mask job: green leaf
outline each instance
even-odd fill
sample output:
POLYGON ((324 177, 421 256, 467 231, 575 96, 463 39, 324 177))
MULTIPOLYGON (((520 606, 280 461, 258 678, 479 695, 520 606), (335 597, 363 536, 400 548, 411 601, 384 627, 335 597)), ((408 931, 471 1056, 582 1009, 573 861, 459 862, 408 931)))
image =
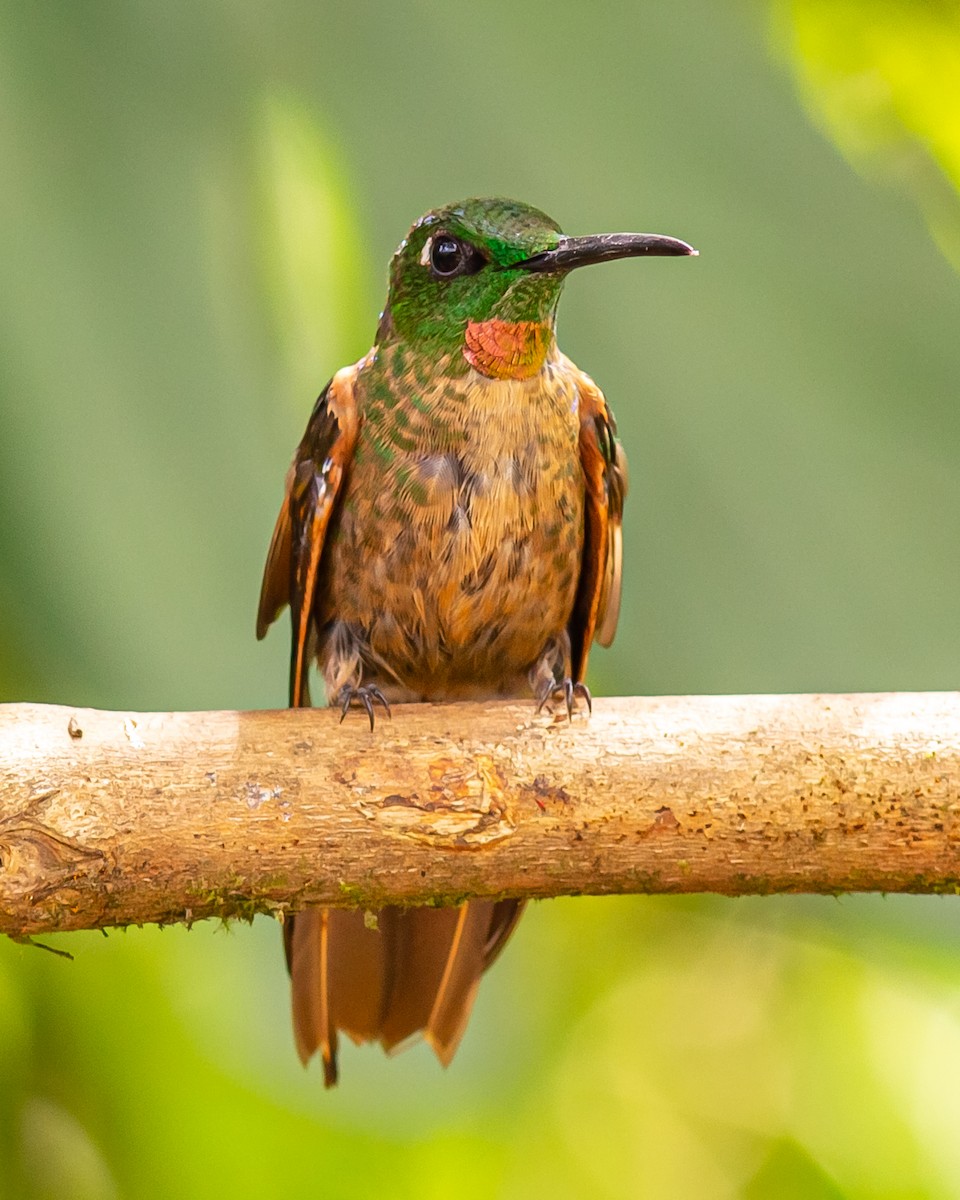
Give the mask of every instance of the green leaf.
POLYGON ((813 118, 857 167, 881 175, 907 191, 922 208, 936 242, 960 270, 960 22, 956 5, 939 0, 795 0, 776 9, 805 105, 813 118))

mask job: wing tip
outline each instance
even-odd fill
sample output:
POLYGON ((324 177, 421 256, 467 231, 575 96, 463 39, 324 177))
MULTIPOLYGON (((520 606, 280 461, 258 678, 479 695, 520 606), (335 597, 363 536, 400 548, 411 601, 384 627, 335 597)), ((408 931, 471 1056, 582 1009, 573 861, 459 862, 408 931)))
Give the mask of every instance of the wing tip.
MULTIPOLYGON (((288 499, 285 500, 277 516, 268 551, 261 586, 257 612, 256 629, 257 641, 264 638, 270 626, 278 617, 289 602, 291 545, 291 525, 288 499)), ((289 493, 289 478, 286 486, 289 493)))

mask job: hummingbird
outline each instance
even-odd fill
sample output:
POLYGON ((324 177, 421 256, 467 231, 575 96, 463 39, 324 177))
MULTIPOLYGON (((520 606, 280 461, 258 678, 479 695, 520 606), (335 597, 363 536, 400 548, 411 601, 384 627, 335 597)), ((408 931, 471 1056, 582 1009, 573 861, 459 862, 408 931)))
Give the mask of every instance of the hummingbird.
MULTIPOLYGON (((391 259, 388 297, 369 353, 336 373, 320 394, 293 458, 267 558, 256 624, 259 639, 288 604, 292 622, 289 704, 309 707, 308 670, 316 661, 330 705, 367 715, 372 733, 377 711, 405 702, 532 696, 537 706, 593 707, 584 679, 591 643, 611 644, 620 610, 623 508, 628 472, 612 414, 599 387, 556 347, 555 317, 563 282, 575 268, 628 257, 698 253, 675 237, 630 232, 570 238, 545 213, 515 200, 471 199, 433 210, 416 221, 391 259)), ((444 1066, 450 1062, 464 1032, 482 974, 497 957, 521 915, 522 900, 476 900, 451 908, 384 908, 375 914, 317 907, 300 912, 283 923, 296 1046, 304 1065, 319 1049, 327 1088, 337 1082, 338 1033, 393 1051, 422 1034, 444 1066)))

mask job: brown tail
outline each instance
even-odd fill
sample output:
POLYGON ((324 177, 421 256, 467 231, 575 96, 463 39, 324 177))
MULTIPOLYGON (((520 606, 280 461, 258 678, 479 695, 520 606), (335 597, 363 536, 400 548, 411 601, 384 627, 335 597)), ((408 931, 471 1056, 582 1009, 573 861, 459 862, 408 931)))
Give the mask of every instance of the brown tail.
POLYGON ((524 905, 519 900, 473 901, 457 908, 385 908, 376 913, 376 924, 359 911, 310 909, 288 919, 284 927, 285 946, 292 983, 293 1025, 298 1052, 304 1065, 319 1048, 323 1059, 325 1084, 329 1087, 337 1082, 337 1038, 339 1029, 357 1043, 379 1040, 387 1052, 399 1049, 421 1032, 445 1066, 450 1062, 463 1034, 483 971, 493 962, 519 918, 524 905))

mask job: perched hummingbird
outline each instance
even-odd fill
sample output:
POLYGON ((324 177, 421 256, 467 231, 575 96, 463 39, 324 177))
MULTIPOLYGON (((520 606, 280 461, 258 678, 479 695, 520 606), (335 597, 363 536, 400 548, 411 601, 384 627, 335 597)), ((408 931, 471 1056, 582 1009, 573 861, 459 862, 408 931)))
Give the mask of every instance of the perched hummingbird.
MULTIPOLYGON (((290 706, 309 706, 308 667, 316 658, 331 705, 365 710, 373 730, 375 706, 398 702, 522 696, 531 692, 540 706, 556 698, 571 715, 578 697, 592 703, 583 679, 592 640, 608 646, 615 634, 621 595, 621 523, 627 471, 612 415, 600 390, 555 345, 555 314, 564 279, 576 267, 631 256, 696 254, 685 242, 659 235, 629 233, 567 238, 544 212, 505 199, 473 199, 432 211, 416 222, 391 259, 388 299, 371 349, 360 361, 337 372, 318 398, 286 478, 286 494, 268 552, 256 626, 260 639, 288 603, 292 618, 290 706)), ((337 1030, 359 1042, 378 1040, 388 1052, 421 1032, 446 1066, 464 1031, 481 976, 502 948, 522 911, 522 901, 476 901, 452 909, 385 907, 372 929, 360 911, 309 909, 286 921, 284 929, 297 1049, 304 1063, 320 1048, 327 1087, 337 1080, 337 1030)))

